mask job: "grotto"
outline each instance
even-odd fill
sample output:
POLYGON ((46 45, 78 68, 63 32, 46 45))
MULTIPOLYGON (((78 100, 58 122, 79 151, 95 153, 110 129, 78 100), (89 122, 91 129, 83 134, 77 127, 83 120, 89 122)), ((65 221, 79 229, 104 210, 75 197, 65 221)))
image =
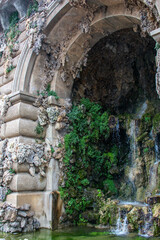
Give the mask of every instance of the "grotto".
POLYGON ((0 0, 0 7, 0 238, 5 239, 83 239, 113 239, 118 240, 122 237, 126 239, 140 239, 145 236, 154 239, 160 236, 160 61, 160 0, 154 0, 0 0))

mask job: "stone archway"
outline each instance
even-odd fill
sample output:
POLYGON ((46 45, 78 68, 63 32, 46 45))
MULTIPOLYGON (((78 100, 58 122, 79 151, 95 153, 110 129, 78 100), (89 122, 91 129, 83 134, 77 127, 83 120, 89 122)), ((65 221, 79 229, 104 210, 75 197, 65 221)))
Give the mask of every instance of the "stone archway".
MULTIPOLYGON (((49 5, 46 20, 43 31, 36 33, 34 31, 28 33, 28 37, 23 41, 24 45, 22 46, 23 50, 17 62, 17 66, 16 71, 13 75, 14 80, 9 93, 9 98, 12 104, 4 118, 4 123, 1 129, 1 135, 3 139, 8 138, 12 141, 18 138, 18 143, 31 145, 35 143, 36 133, 34 131, 37 125, 37 115, 39 116, 37 107, 33 106, 33 103, 37 97, 37 92, 42 86, 42 91, 46 88, 47 84, 51 83, 51 88, 61 98, 56 102, 53 96, 48 97, 49 107, 56 112, 60 109, 64 109, 70 106, 69 100, 71 96, 73 82, 79 73, 83 65, 85 65, 88 51, 102 38, 118 30, 128 28, 132 28, 136 29, 141 22, 141 17, 139 13, 139 8, 133 8, 132 12, 127 8, 122 0, 113 1, 109 1, 98 0, 98 7, 95 1, 88 1, 88 5, 83 4, 79 6, 75 1, 70 1, 71 5, 67 1, 57 2, 53 2, 49 5), (17 107, 19 109, 17 114, 16 112, 17 107), (12 125, 17 126, 13 129, 12 125), (37 46, 37 38, 39 46, 37 46), (44 32, 47 37, 44 37, 44 32)), ((32 188, 32 192, 19 184, 22 178, 22 172, 28 173, 28 169, 23 170, 18 168, 15 180, 15 186, 12 185, 13 193, 7 197, 8 202, 12 202, 17 206, 26 202, 31 204, 42 227, 50 228, 50 224, 53 220, 52 211, 53 207, 52 196, 53 191, 58 190, 58 180, 59 176, 58 157, 56 156, 49 164, 48 172, 43 184, 39 185, 39 179, 36 178, 37 185, 32 188)), ((63 137, 65 132, 61 132, 64 128, 63 122, 58 122, 58 124, 53 121, 48 126, 46 132, 46 139, 48 146, 57 147, 60 138, 63 137)), ((42 106, 38 105, 39 109, 42 106)), ((0 90, 3 92, 3 88, 0 90)))

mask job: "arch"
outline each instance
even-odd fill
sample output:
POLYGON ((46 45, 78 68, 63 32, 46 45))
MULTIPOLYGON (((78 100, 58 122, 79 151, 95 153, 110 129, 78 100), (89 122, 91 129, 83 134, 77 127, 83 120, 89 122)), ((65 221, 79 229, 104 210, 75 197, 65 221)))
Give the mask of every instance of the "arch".
MULTIPOLYGON (((36 58, 37 57, 35 53, 32 48, 30 50, 29 45, 28 40, 27 40, 23 47, 23 48, 22 52, 20 56, 14 77, 12 90, 15 91, 22 91, 29 92, 29 85, 32 72, 35 64, 36 58)), ((68 1, 65 1, 63 5, 62 3, 61 5, 57 2, 52 2, 48 7, 48 12, 47 17, 46 26, 44 30, 44 34, 45 32, 46 36, 52 24, 54 27, 53 23, 53 21, 55 25, 59 20, 59 19, 63 17, 63 16, 67 11, 69 7, 68 1), (66 7, 67 4, 67 9, 66 7)))
MULTIPOLYGON (((66 56, 67 60, 64 67, 59 71, 55 75, 52 85, 52 87, 60 97, 65 98, 70 98, 72 90, 73 80, 76 75, 75 71, 81 66, 85 57, 90 49, 102 38, 114 32, 124 28, 130 28, 136 25, 140 25, 140 15, 138 11, 133 11, 132 13, 125 8, 124 4, 118 4, 117 7, 113 6, 108 7, 107 11, 102 10, 95 15, 93 20, 91 23, 89 32, 85 33, 80 30, 75 34, 71 40, 66 51, 66 56), (66 70, 66 74, 67 82, 61 81, 61 74, 65 75, 66 70), (73 77, 74 73, 75 76, 73 77)), ((53 32, 49 34, 55 34, 53 32)))
MULTIPOLYGON (((87 53, 99 40, 107 35, 112 33, 115 31, 125 28, 133 27, 135 24, 138 25, 140 24, 140 13, 136 10, 130 11, 125 7, 124 0, 117 0, 116 3, 108 0, 107 1, 101 0, 100 1, 103 5, 94 13, 94 17, 90 23, 89 32, 84 33, 82 27, 80 30, 80 24, 84 24, 83 23, 82 19, 86 20, 86 13, 85 9, 81 8, 75 8, 71 7, 68 1, 62 1, 60 4, 58 0, 53 2, 48 6, 48 11, 46 23, 44 31, 53 47, 57 42, 63 42, 66 35, 69 39, 64 52, 64 58, 68 60, 64 62, 64 66, 60 70, 55 73, 54 78, 52 82, 52 87, 54 91, 56 91, 59 96, 63 98, 70 97, 73 81, 74 77, 68 76, 67 70, 74 75, 76 75, 76 69, 78 69, 82 63, 87 53), (67 83, 61 80, 63 77, 65 73, 67 77, 67 83), (105 9, 107 4, 107 10, 105 9)), ((28 43, 26 42, 18 64, 14 78, 13 90, 18 91, 20 90, 29 92, 30 90, 31 75, 35 69, 37 58, 35 54, 32 49, 28 50, 28 43)))

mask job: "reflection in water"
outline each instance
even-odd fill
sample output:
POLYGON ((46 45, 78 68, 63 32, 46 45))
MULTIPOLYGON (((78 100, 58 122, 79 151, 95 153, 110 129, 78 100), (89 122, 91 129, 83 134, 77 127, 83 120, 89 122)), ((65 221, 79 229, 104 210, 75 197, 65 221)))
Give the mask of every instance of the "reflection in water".
MULTIPOLYGON (((49 230, 43 230, 39 231, 29 234, 19 234, 15 235, 5 234, 0 234, 0 239, 9 240, 139 240, 146 239, 139 236, 132 234, 130 234, 126 236, 116 236, 106 232, 105 233, 103 228, 103 232, 97 229, 93 228, 89 228, 83 227, 84 228, 77 227, 79 228, 71 228, 63 230, 55 231, 53 232, 49 230)), ((154 240, 158 238, 150 238, 150 240, 154 240)))

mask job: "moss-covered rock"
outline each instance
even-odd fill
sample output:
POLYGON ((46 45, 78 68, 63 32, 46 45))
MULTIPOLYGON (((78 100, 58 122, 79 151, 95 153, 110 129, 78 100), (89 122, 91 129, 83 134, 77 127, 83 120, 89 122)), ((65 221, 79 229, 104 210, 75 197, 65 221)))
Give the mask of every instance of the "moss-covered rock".
POLYGON ((138 231, 140 226, 143 224, 143 216, 144 214, 141 207, 133 207, 132 209, 127 215, 129 225, 130 231, 138 231))
POLYGON ((148 136, 148 132, 146 132, 142 133, 137 139, 136 138, 137 142, 141 142, 148 136))
POLYGON ((118 218, 118 212, 119 212, 118 208, 119 208, 117 204, 119 202, 112 200, 113 201, 109 200, 108 201, 108 202, 102 204, 102 205, 99 211, 100 219, 100 224, 106 225, 115 226, 118 218))

